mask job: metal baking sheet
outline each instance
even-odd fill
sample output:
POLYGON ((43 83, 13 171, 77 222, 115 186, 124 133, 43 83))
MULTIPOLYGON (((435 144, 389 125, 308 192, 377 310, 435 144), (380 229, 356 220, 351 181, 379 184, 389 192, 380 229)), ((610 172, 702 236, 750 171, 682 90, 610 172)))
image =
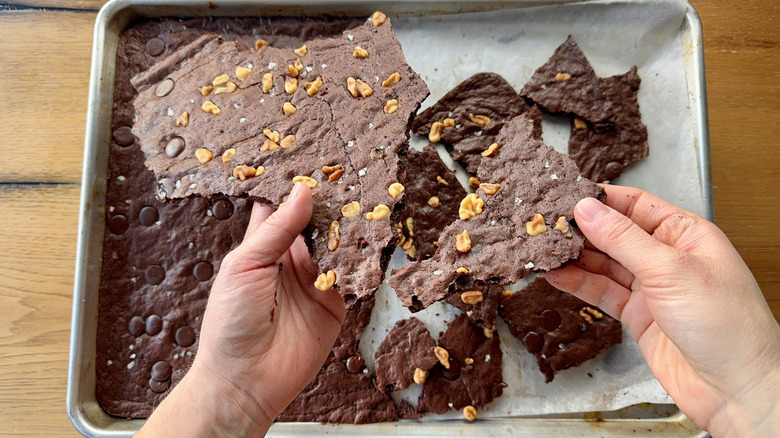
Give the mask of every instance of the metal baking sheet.
MULTIPOLYGON (((636 63, 643 80, 639 100, 649 132, 652 156, 628 170, 616 183, 641 187, 712 220, 711 184, 709 177, 709 150, 700 19, 692 7, 681 1, 540 1, 479 2, 471 1, 413 1, 407 2, 317 1, 289 2, 213 1, 209 2, 121 0, 107 3, 96 20, 88 110, 76 265, 67 406, 68 414, 77 430, 87 436, 130 437, 144 422, 110 417, 98 405, 95 395, 95 350, 97 319, 97 294, 101 264, 107 166, 111 140, 111 122, 116 51, 121 31, 136 18, 168 16, 300 16, 321 14, 367 16, 378 8, 392 17, 395 28, 411 66, 426 79, 433 94, 423 105, 430 105, 454 85, 474 73, 487 70, 503 74, 518 90, 568 33, 573 33, 600 76, 617 75, 636 63), (525 50, 532 44, 536 50, 525 50)), ((295 423, 273 425, 268 436, 307 436, 326 433, 332 436, 486 436, 509 434, 519 436, 598 436, 651 430, 668 436, 705 436, 698 428, 673 405, 642 403, 614 411, 546 413, 486 419, 468 425, 463 420, 415 421, 360 426, 295 423)), ((545 121, 545 141, 564 151, 568 124, 552 118, 545 121)))

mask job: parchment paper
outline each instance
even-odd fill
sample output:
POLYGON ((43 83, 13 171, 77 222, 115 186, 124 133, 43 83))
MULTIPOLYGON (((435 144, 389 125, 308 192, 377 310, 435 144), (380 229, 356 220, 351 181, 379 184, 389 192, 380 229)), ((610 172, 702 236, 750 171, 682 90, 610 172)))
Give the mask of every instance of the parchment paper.
MULTIPOLYGON (((421 109, 431 105, 457 84, 477 72, 489 71, 501 74, 519 91, 537 68, 542 65, 569 34, 573 35, 600 77, 625 73, 636 64, 642 81, 638 97, 644 123, 648 126, 650 156, 628 168, 614 183, 642 188, 698 214, 704 214, 705 210, 694 131, 698 123, 690 112, 681 39, 683 22, 688 5, 682 2, 578 2, 570 4, 491 12, 426 17, 396 18, 393 23, 410 65, 426 80, 432 92, 421 109)), ((504 394, 483 410, 481 418, 612 410, 639 403, 673 403, 648 368, 636 344, 624 328, 624 343, 577 368, 559 372, 552 383, 546 384, 534 358, 498 319, 498 332, 503 350, 504 394)), ((377 304, 359 347, 373 372, 373 353, 397 320, 413 316, 398 301, 390 288, 383 284, 377 294, 377 304)), ((414 315, 425 323, 435 339, 459 311, 444 303, 436 304, 414 315)), ((567 118, 547 117, 543 126, 545 142, 566 153, 570 126, 567 118)), ((419 387, 393 394, 397 400, 402 398, 415 404, 420 391, 419 387)), ((439 152, 451 168, 456 169, 462 182, 467 187, 465 175, 440 146, 439 152)), ((406 263, 403 253, 397 251, 391 260, 390 270, 406 263)), ((427 415, 430 419, 461 418, 459 411, 439 416, 427 415)), ((413 137, 412 146, 421 149, 428 140, 413 137)), ((518 291, 526 283, 522 282, 509 288, 518 291)))

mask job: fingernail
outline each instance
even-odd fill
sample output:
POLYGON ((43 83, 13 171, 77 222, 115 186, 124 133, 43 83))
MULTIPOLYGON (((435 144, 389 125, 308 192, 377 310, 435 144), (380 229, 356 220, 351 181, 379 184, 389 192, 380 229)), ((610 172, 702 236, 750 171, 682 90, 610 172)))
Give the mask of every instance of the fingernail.
POLYGON ((290 193, 286 202, 290 202, 295 200, 300 194, 302 182, 296 182, 291 192, 290 193))
POLYGON ((582 220, 588 222, 592 222, 607 214, 609 211, 607 207, 599 201, 594 198, 586 198, 578 202, 576 208, 582 220))

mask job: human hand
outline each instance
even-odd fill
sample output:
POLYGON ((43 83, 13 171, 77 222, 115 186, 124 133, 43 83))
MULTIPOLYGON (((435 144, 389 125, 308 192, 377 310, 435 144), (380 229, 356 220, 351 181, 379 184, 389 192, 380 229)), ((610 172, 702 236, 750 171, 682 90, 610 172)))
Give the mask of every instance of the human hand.
POLYGON ((276 417, 311 380, 323 364, 337 337, 345 314, 343 300, 335 289, 323 292, 313 286, 317 272, 300 233, 310 220, 312 210, 311 191, 303 184, 297 183, 286 201, 275 211, 255 203, 243 243, 225 257, 212 288, 201 328, 199 349, 191 369, 151 416, 141 431, 141 435, 222 436, 263 436, 276 417))
POLYGON ((580 201, 575 208, 575 221, 591 244, 577 263, 545 275, 550 283, 562 290, 570 292, 621 320, 638 344, 653 373, 681 410, 700 426, 716 436, 772 436, 780 432, 780 408, 777 397, 780 381, 780 329, 749 269, 721 230, 708 221, 638 189, 606 185, 607 206, 591 198, 580 201))

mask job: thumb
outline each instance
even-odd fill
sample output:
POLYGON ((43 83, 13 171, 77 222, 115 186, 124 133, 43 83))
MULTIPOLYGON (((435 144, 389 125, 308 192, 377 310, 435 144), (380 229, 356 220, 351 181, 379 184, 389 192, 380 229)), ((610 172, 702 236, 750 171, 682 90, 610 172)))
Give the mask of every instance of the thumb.
MULTIPOLYGON (((248 263, 242 267, 247 270, 265 267, 275 263, 291 246, 309 222, 312 214, 312 197, 311 190, 304 183, 296 183, 286 201, 272 214, 255 229, 248 233, 238 250, 242 252, 241 259, 248 263)), ((262 212, 258 209, 254 209, 253 216, 262 212)))
POLYGON ((656 239, 629 218, 597 200, 593 198, 587 198, 578 202, 575 208, 575 218, 577 226, 594 246, 614 259, 631 272, 637 277, 641 277, 645 267, 655 265, 665 265, 667 260, 672 259, 672 249, 656 239))

